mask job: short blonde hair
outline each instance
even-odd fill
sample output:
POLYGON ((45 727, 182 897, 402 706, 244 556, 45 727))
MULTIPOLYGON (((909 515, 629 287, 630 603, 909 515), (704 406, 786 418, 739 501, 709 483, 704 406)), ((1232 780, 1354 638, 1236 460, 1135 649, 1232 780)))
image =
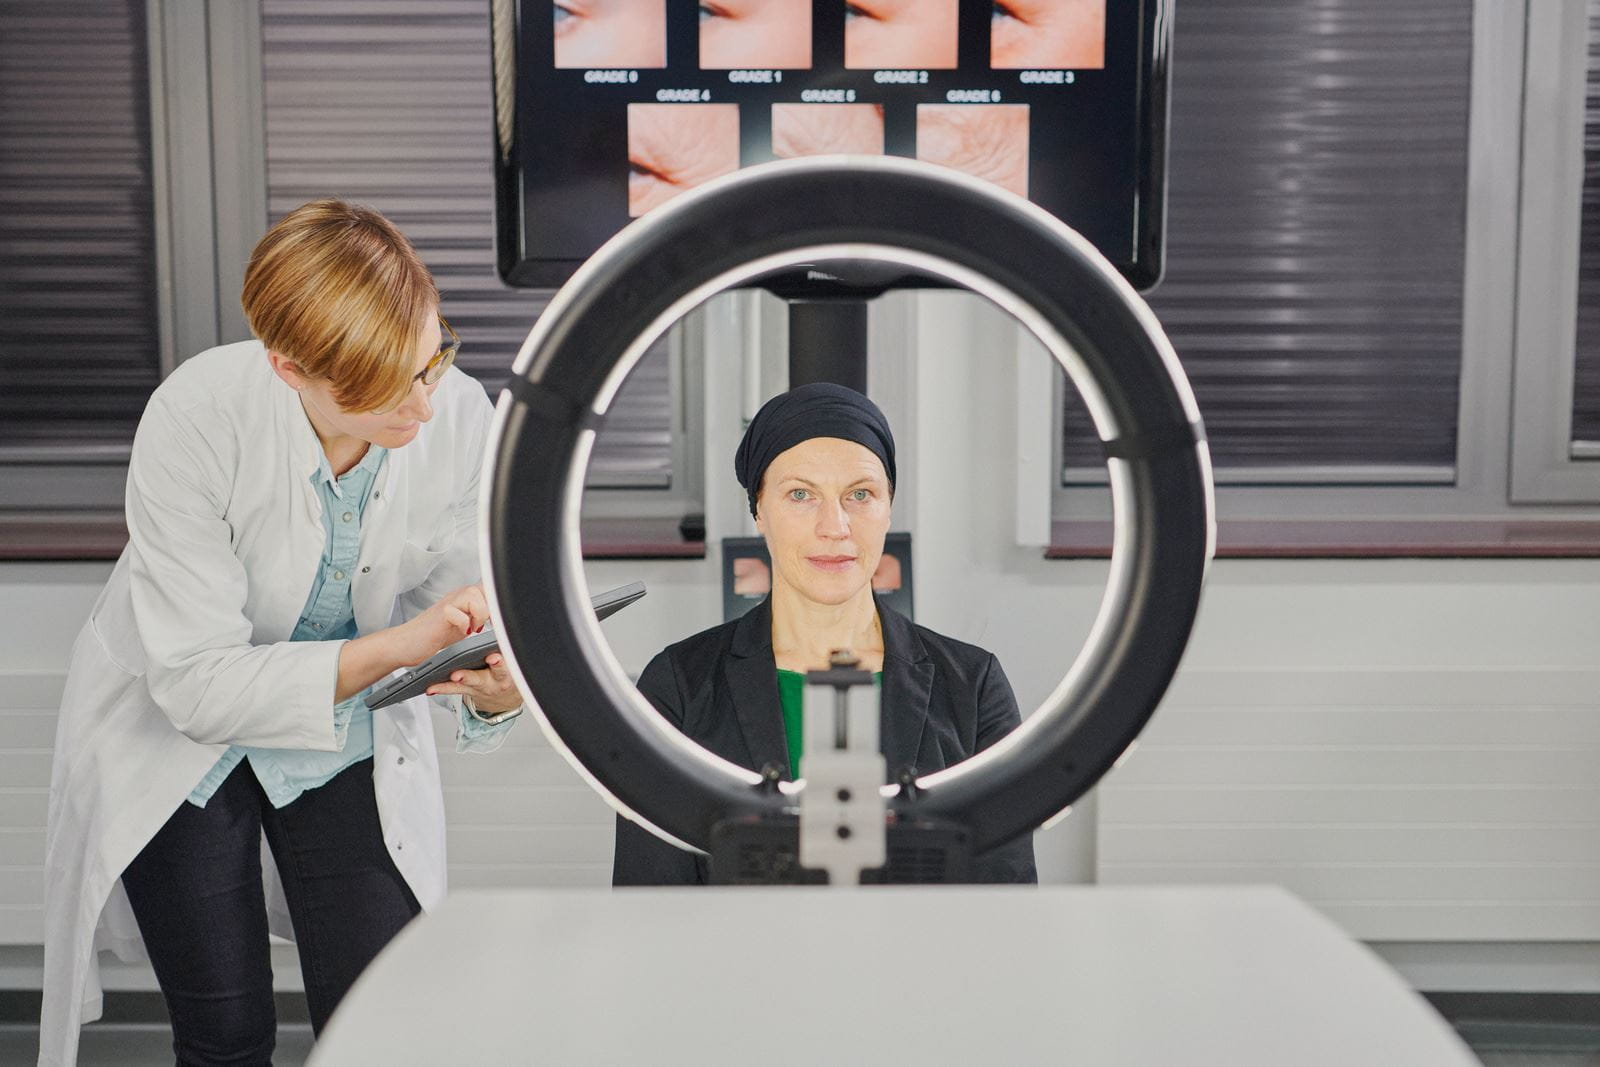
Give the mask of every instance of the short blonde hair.
POLYGON ((303 204, 275 223, 255 246, 246 271, 241 301, 252 332, 269 348, 289 358, 307 377, 329 381, 337 403, 351 412, 379 411, 403 401, 415 372, 416 345, 427 316, 436 312, 439 299, 436 283, 407 238, 387 218, 367 207, 329 198, 303 204))

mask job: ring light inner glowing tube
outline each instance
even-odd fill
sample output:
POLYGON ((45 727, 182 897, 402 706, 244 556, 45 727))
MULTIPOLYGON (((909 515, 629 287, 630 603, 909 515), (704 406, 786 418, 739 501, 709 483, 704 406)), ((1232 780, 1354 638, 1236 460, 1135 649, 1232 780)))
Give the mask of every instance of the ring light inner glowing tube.
POLYGON ((786 161, 743 170, 684 194, 617 234, 556 295, 524 344, 497 407, 484 483, 484 574, 508 659, 551 741, 618 810, 669 840, 706 850, 713 826, 726 819, 777 813, 794 805, 795 783, 778 792, 756 788, 759 777, 693 744, 653 709, 628 680, 589 610, 578 529, 582 484, 596 433, 623 380, 648 347, 682 316, 714 294, 793 267, 832 260, 881 262, 974 290, 1006 310, 1035 334, 1067 372, 1089 409, 1106 454, 1113 500, 1114 540, 1107 586, 1091 634, 1060 684, 1011 735, 968 761, 919 779, 914 801, 886 785, 893 809, 968 826, 976 854, 1037 828, 1089 789, 1129 747, 1160 701, 1184 650, 1215 541, 1210 463, 1197 407, 1172 348, 1147 305, 1086 240, 1041 209, 975 178, 908 160, 835 157, 786 161))

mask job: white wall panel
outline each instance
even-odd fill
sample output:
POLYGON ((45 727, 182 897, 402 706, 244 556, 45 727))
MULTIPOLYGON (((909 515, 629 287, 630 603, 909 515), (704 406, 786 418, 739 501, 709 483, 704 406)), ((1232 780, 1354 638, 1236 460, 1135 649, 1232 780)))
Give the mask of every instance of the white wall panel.
MULTIPOLYGON (((1284 885, 1365 939, 1446 940, 1600 939, 1600 669, 1586 666, 1530 668, 1506 666, 1316 669, 1194 667, 1185 671, 1131 757, 1100 788, 1099 878, 1110 883, 1273 883, 1284 885)), ((1551 626, 1545 637, 1560 643, 1559 626, 1551 626)))

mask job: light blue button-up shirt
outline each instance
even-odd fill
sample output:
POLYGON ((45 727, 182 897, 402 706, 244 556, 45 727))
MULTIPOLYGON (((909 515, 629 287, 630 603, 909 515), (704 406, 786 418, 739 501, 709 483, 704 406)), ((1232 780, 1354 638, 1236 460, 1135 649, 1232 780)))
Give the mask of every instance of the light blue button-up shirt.
MULTIPOLYGON (((320 495, 326 537, 323 556, 302 615, 289 640, 296 641, 343 640, 357 637, 351 583, 360 555, 362 517, 371 488, 388 452, 374 444, 356 466, 336 478, 325 456, 311 479, 320 495)), ((323 785, 349 766, 373 755, 372 711, 366 706, 364 692, 332 706, 338 751, 259 748, 235 745, 230 747, 190 794, 188 801, 202 808, 241 761, 247 760, 273 807, 283 808, 306 791, 323 785)), ((487 724, 464 712, 460 715, 462 739, 470 741, 508 727, 487 724)))

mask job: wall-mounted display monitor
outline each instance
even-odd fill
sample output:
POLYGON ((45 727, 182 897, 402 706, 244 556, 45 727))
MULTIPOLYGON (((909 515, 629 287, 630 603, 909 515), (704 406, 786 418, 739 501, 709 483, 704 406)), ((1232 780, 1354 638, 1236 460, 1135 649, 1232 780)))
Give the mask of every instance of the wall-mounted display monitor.
POLYGON ((617 230, 688 189, 745 166, 780 158, 839 153, 906 156, 962 170, 1034 201, 1088 237, 1139 289, 1157 282, 1162 264, 1170 0, 642 0, 517 0, 515 26, 497 26, 498 82, 497 240, 500 272, 510 285, 559 286, 617 230))

